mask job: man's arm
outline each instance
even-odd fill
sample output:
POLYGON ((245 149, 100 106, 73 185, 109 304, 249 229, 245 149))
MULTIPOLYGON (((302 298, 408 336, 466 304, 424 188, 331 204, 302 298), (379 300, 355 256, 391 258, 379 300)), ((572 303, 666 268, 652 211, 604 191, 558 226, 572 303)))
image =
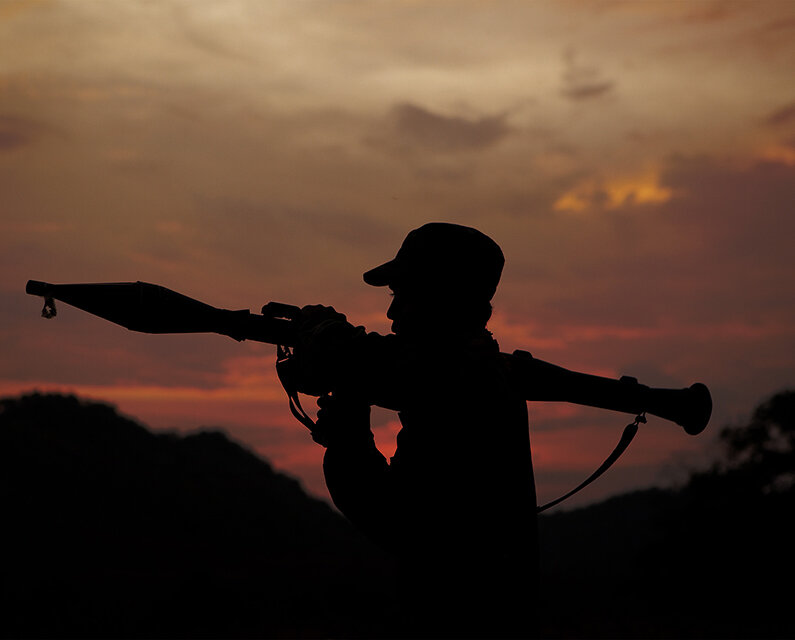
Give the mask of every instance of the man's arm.
POLYGON ((370 405, 376 403, 397 408, 397 402, 392 402, 396 380, 400 379, 399 349, 394 336, 368 335, 362 327, 355 327, 332 308, 317 305, 303 308, 298 340, 295 350, 296 375, 304 392, 323 394, 318 400, 319 410, 316 425, 312 432, 313 439, 327 448, 323 464, 327 487, 334 503, 343 514, 371 538, 386 546, 390 546, 391 521, 395 521, 396 504, 391 469, 383 455, 378 451, 370 427, 370 405))
POLYGON ((385 458, 377 449, 370 426, 370 405, 358 399, 335 396, 324 396, 318 399, 319 409, 313 439, 326 447, 323 463, 326 484, 335 505, 350 521, 376 542, 388 546, 391 528, 387 517, 394 507, 394 499, 389 466, 385 458))

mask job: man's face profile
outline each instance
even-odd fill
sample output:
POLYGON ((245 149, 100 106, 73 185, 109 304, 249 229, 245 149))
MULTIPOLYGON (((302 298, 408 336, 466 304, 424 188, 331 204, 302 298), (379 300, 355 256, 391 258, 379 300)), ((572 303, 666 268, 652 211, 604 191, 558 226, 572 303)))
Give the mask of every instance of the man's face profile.
POLYGON ((415 283, 406 282, 401 284, 394 283, 389 286, 391 298, 391 302, 386 313, 388 319, 392 320, 391 330, 394 334, 406 336, 414 336, 422 334, 438 334, 454 327, 457 314, 466 313, 467 309, 449 295, 445 297, 439 289, 435 291, 428 286, 415 283))
POLYGON ((412 293, 412 289, 404 284, 400 285, 396 283, 389 285, 391 301, 386 314, 388 319, 392 320, 391 331, 395 334, 402 335, 411 332, 411 327, 418 325, 423 314, 423 305, 419 304, 416 293, 412 293))

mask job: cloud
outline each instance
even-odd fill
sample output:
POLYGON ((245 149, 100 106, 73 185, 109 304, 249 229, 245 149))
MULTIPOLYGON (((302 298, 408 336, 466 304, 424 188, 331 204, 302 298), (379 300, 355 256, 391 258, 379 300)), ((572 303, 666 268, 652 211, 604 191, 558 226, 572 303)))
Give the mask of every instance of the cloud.
POLYGON ((610 82, 585 82, 582 80, 573 81, 569 80, 568 85, 563 90, 563 94, 567 97, 574 100, 582 100, 597 97, 607 93, 615 86, 610 82))
POLYGON ((685 12, 682 18, 685 22, 697 24, 719 22, 724 21, 734 16, 735 8, 728 3, 724 2, 709 2, 707 3, 701 3, 693 7, 685 5, 685 12))
POLYGON ((606 94, 613 90, 615 86, 614 82, 604 79, 600 70, 593 66, 583 65, 578 62, 576 52, 569 48, 564 54, 565 67, 563 75, 563 85, 562 94, 572 100, 585 100, 595 98, 606 94))
POLYGON ((660 184, 660 177, 658 173, 652 170, 635 175, 619 177, 614 177, 608 180, 599 180, 595 178, 589 178, 558 198, 554 205, 554 209, 558 211, 579 212, 592 212, 596 210, 612 210, 634 204, 649 204, 665 202, 672 197, 672 190, 660 184))
POLYGON ((795 121, 795 101, 783 106, 775 110, 766 117, 764 121, 768 126, 780 126, 789 124, 795 121))
POLYGON ((403 103, 394 107, 391 114, 396 135, 418 146, 432 150, 445 152, 481 150, 495 145, 507 136, 511 130, 506 121, 506 115, 488 116, 472 119, 456 116, 444 116, 410 103, 403 103))
POLYGON ((16 150, 32 143, 47 127, 38 121, 18 116, 0 115, 0 152, 16 150))

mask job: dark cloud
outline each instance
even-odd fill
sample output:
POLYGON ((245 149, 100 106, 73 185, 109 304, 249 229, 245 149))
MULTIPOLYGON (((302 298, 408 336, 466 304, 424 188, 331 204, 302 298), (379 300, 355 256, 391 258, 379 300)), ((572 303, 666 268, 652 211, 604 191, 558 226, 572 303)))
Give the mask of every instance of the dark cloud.
POLYGON ((392 116, 397 135, 406 140, 423 147, 439 151, 460 151, 477 150, 487 148, 501 141, 512 129, 506 124, 506 114, 471 119, 455 116, 444 116, 410 103, 402 103, 393 108, 392 116))
POLYGON ((765 124, 772 126, 779 126, 788 124, 795 121, 795 101, 794 101, 777 109, 768 115, 765 119, 765 124))
POLYGON ((696 24, 701 24, 712 23, 726 20, 732 17, 734 12, 732 7, 728 3, 722 2, 711 2, 701 3, 688 9, 682 18, 684 22, 696 24))
POLYGON ((792 15, 790 8, 790 15, 785 15, 777 16, 754 30, 753 37, 758 43, 776 48, 779 44, 791 42, 793 33, 795 33, 795 15, 792 15))
POLYGON ((597 97, 608 93, 615 85, 611 82, 599 82, 585 83, 581 82, 579 83, 573 83, 565 88, 562 93, 567 97, 574 100, 580 100, 597 97))
POLYGON ((44 130, 44 126, 33 120, 17 116, 0 115, 0 152, 7 151, 12 151, 27 145, 34 141, 37 136, 44 130))
POLYGON ((604 79, 600 70, 593 66, 583 65, 578 62, 576 53, 572 50, 567 50, 564 54, 565 66, 563 77, 563 85, 562 94, 572 100, 584 100, 598 97, 607 94, 615 88, 615 82, 604 79))

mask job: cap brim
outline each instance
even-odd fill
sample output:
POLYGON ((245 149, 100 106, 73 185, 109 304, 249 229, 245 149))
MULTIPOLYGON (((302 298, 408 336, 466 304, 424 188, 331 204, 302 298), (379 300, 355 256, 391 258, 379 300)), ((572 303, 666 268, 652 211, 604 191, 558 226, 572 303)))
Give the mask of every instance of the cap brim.
POLYGON ((395 260, 392 260, 368 271, 363 274, 363 279, 368 285, 375 286, 386 286, 393 282, 397 270, 396 267, 395 260))

